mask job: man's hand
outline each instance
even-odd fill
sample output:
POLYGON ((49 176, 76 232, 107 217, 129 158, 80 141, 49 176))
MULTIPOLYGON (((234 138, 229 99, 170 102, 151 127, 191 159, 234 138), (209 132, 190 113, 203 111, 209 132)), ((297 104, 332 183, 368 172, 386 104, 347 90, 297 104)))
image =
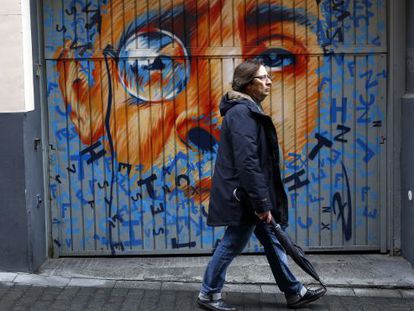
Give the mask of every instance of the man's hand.
POLYGON ((270 211, 266 211, 268 212, 260 213, 255 213, 258 217, 261 220, 267 222, 265 223, 270 223, 272 219, 272 215, 270 211))

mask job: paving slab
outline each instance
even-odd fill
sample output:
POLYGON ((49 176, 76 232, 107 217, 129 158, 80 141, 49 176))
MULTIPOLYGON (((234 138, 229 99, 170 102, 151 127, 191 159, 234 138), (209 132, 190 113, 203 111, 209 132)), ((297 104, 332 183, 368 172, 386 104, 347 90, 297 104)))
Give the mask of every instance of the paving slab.
POLYGON ((376 297, 397 298, 401 298, 401 294, 400 291, 396 290, 384 289, 378 289, 358 288, 354 288, 353 291, 354 291, 356 296, 363 297, 376 297))
POLYGON ((260 285, 262 293, 264 293, 271 294, 280 293, 280 291, 276 285, 260 285))
POLYGON ((98 287, 113 288, 115 285, 115 281, 111 280, 100 279, 82 278, 71 278, 69 284, 68 282, 68 286, 83 287, 98 287))
POLYGON ((201 284, 199 283, 191 283, 171 282, 162 282, 161 290, 182 291, 199 291, 201 284))
POLYGON ((409 298, 414 299, 414 290, 400 290, 400 292, 403 298, 409 298))
POLYGON ((326 294, 328 296, 345 296, 343 297, 351 296, 355 296, 355 293, 352 288, 347 288, 329 287, 326 294))
POLYGON ((262 293, 261 287, 260 285, 244 284, 225 284, 223 290, 223 291, 230 292, 249 293, 262 293))
POLYGON ((71 280, 70 278, 58 276, 44 276, 33 274, 18 274, 16 278, 13 281, 13 283, 25 285, 48 286, 64 287, 68 285, 71 280))
POLYGON ((0 273, 0 282, 13 282, 15 278, 16 278, 18 274, 17 273, 1 272, 0 273))
POLYGON ((123 288, 140 289, 144 289, 157 290, 161 289, 162 283, 163 282, 143 281, 116 281, 115 286, 115 288, 123 288))

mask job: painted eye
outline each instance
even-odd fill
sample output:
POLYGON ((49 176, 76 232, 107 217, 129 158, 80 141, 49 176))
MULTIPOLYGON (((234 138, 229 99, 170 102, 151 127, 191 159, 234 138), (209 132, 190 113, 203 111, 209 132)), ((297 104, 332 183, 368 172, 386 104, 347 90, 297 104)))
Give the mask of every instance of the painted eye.
POLYGON ((130 95, 144 102, 158 102, 171 100, 184 90, 188 80, 190 70, 189 59, 183 44, 177 37, 166 31, 155 29, 148 31, 139 32, 130 37, 125 43, 121 49, 119 54, 118 71, 120 80, 130 95))
POLYGON ((273 48, 274 49, 269 49, 264 52, 257 57, 257 58, 261 60, 265 66, 270 67, 271 71, 275 72, 285 70, 283 69, 287 67, 295 64, 295 55, 285 49, 273 48))

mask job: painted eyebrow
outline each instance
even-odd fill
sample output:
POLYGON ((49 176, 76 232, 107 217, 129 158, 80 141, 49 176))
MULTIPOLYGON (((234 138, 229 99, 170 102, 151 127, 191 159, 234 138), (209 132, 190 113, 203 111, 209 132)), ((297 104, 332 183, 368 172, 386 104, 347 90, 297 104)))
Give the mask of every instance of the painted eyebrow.
MULTIPOLYGON (((135 34, 137 30, 153 23, 157 23, 158 26, 162 29, 172 32, 172 28, 162 25, 166 23, 169 27, 173 23, 172 19, 177 19, 185 18, 186 15, 191 17, 184 6, 180 5, 164 11, 160 15, 158 11, 152 10, 146 11, 142 14, 140 14, 133 20, 130 23, 123 32, 118 44, 118 48, 121 48, 127 41, 131 37, 135 34), (168 23, 165 21, 171 21, 168 23)), ((177 34, 177 31, 175 31, 175 35, 179 36, 186 44, 186 39, 183 34, 177 34)), ((190 17, 189 22, 191 23, 190 17)))
POLYGON ((246 26, 253 26, 253 28, 256 24, 258 28, 265 27, 265 26, 269 27, 269 23, 271 24, 279 22, 284 22, 286 21, 293 22, 300 25, 313 27, 316 26, 317 17, 311 14, 307 13, 304 9, 298 8, 288 8, 281 6, 273 4, 261 4, 253 8, 252 12, 246 12, 246 26))
POLYGON ((129 24, 122 33, 122 35, 119 41, 118 47, 119 49, 126 44, 127 40, 135 34, 138 29, 145 27, 153 23, 155 23, 163 28, 162 25, 167 20, 181 16, 185 13, 181 6, 178 6, 171 9, 164 11, 160 16, 158 11, 153 10, 145 11, 141 14, 138 14, 129 24))

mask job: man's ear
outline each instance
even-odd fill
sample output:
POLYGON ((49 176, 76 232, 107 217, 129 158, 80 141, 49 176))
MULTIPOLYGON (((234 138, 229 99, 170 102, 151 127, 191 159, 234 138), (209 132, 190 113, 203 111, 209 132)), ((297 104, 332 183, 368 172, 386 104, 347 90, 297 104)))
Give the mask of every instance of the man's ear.
POLYGON ((70 118, 74 125, 83 144, 91 144, 98 140, 104 133, 103 121, 106 108, 102 99, 104 92, 101 91, 101 80, 103 76, 99 62, 87 61, 82 62, 76 59, 74 51, 70 47, 72 43, 68 40, 60 51, 56 67, 59 74, 59 84, 62 95, 68 110, 70 106, 70 118), (93 71, 89 78, 82 66, 85 65, 93 71))

